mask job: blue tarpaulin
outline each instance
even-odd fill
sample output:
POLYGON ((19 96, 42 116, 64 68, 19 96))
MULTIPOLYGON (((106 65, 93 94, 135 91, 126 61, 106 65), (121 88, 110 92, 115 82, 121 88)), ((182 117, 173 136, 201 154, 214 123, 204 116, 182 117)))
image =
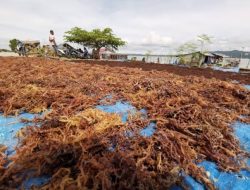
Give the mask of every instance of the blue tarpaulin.
MULTIPOLYGON (((239 173, 228 173, 219 171, 215 163, 205 161, 199 164, 199 166, 203 167, 209 172, 211 180, 212 180, 217 188, 221 190, 235 189, 240 190, 245 190, 249 189, 250 185, 250 172, 243 170, 239 173)), ((4 144, 8 147, 7 154, 14 154, 14 148, 18 142, 16 137, 15 139, 16 132, 27 125, 20 122, 20 118, 33 119, 36 115, 25 113, 15 117, 6 117, 0 114, 0 144, 4 144)), ((100 105, 95 108, 104 111, 108 113, 116 113, 120 115, 124 123, 127 122, 129 114, 133 114, 137 112, 136 108, 127 102, 119 101, 112 105, 100 105)), ((245 124, 243 123, 237 122, 232 125, 234 129, 236 137, 238 138, 241 144, 242 148, 250 152, 250 125, 245 124)), ((24 182, 25 189, 29 189, 33 185, 41 185, 49 181, 49 176, 43 176, 38 178, 33 178, 24 182)), ((148 126, 141 130, 140 134, 143 136, 148 137, 152 136, 157 129, 157 125, 155 122, 151 122, 148 126)), ((203 185, 198 183, 194 179, 189 176, 186 176, 185 179, 186 184, 193 190, 203 190, 205 189, 203 185)), ((145 109, 140 110, 142 117, 147 118, 147 113, 145 109)), ((181 188, 176 186, 171 189, 180 190, 181 188)), ((250 161, 247 162, 250 164, 250 161)))
POLYGON ((7 152, 8 155, 13 153, 14 151, 14 149, 18 142, 18 140, 15 136, 18 131, 28 125, 26 124, 21 122, 21 118, 31 120, 37 115, 26 113, 24 113, 16 117, 12 116, 10 116, 6 117, 1 114, 0 115, 0 144, 2 144, 8 147, 7 152))
MULTIPOLYGON (((245 170, 242 170, 238 173, 230 173, 219 171, 215 163, 207 161, 202 162, 198 165, 202 167, 210 174, 210 178, 213 182, 218 190, 249 190, 250 188, 250 172, 245 170)), ((235 134, 235 136, 239 139, 242 149, 246 150, 250 152, 250 125, 239 122, 235 122, 232 126, 234 130, 235 134)), ((195 181, 194 179, 189 176, 185 176, 185 181, 188 186, 193 190, 205 190, 204 186, 195 181)), ((248 166, 250 166, 250 160, 245 161, 247 162, 248 166)), ((174 188, 171 190, 178 190, 178 188, 174 188)))
POLYGON ((250 89, 250 85, 245 85, 245 89, 246 87, 249 91, 250 89))
POLYGON ((100 105, 96 106, 96 108, 107 113, 115 113, 121 116, 122 120, 122 122, 124 122, 125 123, 128 119, 129 114, 133 115, 134 114, 135 114, 137 110, 136 109, 135 107, 134 107, 130 104, 126 102, 119 101, 114 104, 112 105, 100 105))
MULTIPOLYGON (((7 156, 11 156, 11 155, 15 154, 15 148, 18 144, 18 139, 16 136, 17 132, 28 125, 30 125, 33 123, 25 123, 21 122, 21 119, 32 120, 36 117, 38 117, 42 115, 40 114, 23 113, 18 116, 10 116, 6 117, 1 114, 0 115, 0 144, 7 146, 7 148, 6 152, 7 156)), ((50 178, 49 176, 40 176, 42 177, 32 178, 24 182, 24 187, 25 189, 29 189, 34 185, 39 186, 44 184, 48 182, 50 178)))
POLYGON ((219 66, 213 66, 212 69, 221 71, 226 72, 232 72, 239 73, 239 69, 240 71, 239 67, 224 68, 219 66))
MULTIPOLYGON (((98 105, 96 108, 105 112, 110 113, 115 113, 120 115, 122 119, 122 122, 125 123, 127 122, 129 114, 135 114, 137 111, 137 109, 128 102, 120 101, 119 101, 112 105, 98 105)), ((150 122, 148 126, 144 126, 146 127, 140 131, 140 134, 143 136, 148 137, 152 136, 156 129, 156 123, 154 122, 150 122)), ((147 117, 147 111, 144 109, 139 110, 140 113, 142 118, 146 119, 147 117)), ((128 133, 130 133, 129 130, 128 133)), ((132 135, 134 134, 129 134, 132 135)))
MULTIPOLYGON (((224 190, 232 189, 233 190, 248 190, 250 186, 250 172, 243 170, 239 173, 228 173, 219 171, 215 163, 206 161, 199 164, 200 167, 204 167, 209 174, 210 172, 210 178, 214 183, 217 189, 224 190)), ((101 105, 96 107, 103 111, 110 113, 116 113, 121 115, 123 122, 126 122, 128 114, 135 113, 137 109, 127 102, 118 102, 113 105, 101 105)), ((241 144, 242 148, 250 152, 250 125, 245 124, 243 123, 237 122, 232 125, 234 129, 236 137, 238 138, 241 144)), ((193 190, 205 190, 205 186, 197 182, 190 176, 185 176, 185 183, 193 190)), ((141 135, 148 137, 152 136, 156 128, 156 124, 152 122, 141 131, 141 135)), ((171 189, 178 190, 182 188, 176 186, 171 189)), ((146 114, 145 110, 142 111, 146 114)))

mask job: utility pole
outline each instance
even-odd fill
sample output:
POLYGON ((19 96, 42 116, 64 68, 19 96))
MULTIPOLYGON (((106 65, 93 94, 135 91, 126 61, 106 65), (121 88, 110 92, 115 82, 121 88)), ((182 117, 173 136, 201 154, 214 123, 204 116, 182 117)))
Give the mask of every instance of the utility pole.
POLYGON ((244 63, 242 61, 242 60, 244 49, 244 47, 242 47, 241 56, 240 60, 240 64, 244 63))
POLYGON ((243 54, 245 47, 242 47, 241 55, 241 59, 242 61, 243 54))

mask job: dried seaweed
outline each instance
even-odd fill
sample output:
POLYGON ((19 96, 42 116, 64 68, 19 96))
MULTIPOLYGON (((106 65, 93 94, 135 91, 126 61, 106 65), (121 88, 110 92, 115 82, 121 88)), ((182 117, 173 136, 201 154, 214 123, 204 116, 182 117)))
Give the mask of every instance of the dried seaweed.
POLYGON ((119 68, 86 64, 79 64, 32 58, 13 59, 9 58, 0 58, 0 111, 6 115, 17 114, 23 111, 37 113, 47 109, 51 110, 41 119, 34 120, 42 123, 40 128, 30 126, 23 130, 21 143, 16 149, 16 155, 9 158, 12 162, 4 169, 5 155, 0 153, 0 189, 11 189, 23 186, 23 181, 31 177, 46 175, 52 176, 50 182, 41 187, 33 187, 39 189, 167 189, 176 184, 184 186, 181 174, 190 175, 210 189, 215 188, 203 169, 195 165, 204 160, 214 161, 222 171, 238 171, 245 167, 244 158, 248 157, 247 153, 240 149, 239 143, 234 137, 230 124, 238 119, 240 115, 245 115, 244 121, 249 121, 250 111, 250 92, 236 84, 218 80, 192 76, 182 77, 162 71, 144 71, 134 68, 119 68), (129 122, 123 123, 118 115, 105 113, 96 109, 95 106, 108 95, 112 95, 112 100, 106 101, 111 103, 121 99, 129 102, 139 110, 147 109, 147 120, 138 116, 129 118, 129 122), (151 121, 155 121, 157 125, 155 133, 150 137, 141 136, 140 131, 151 121))
POLYGON ((0 173, 4 170, 4 166, 6 163, 6 159, 7 159, 5 154, 3 153, 6 151, 7 147, 3 145, 0 144, 0 173))

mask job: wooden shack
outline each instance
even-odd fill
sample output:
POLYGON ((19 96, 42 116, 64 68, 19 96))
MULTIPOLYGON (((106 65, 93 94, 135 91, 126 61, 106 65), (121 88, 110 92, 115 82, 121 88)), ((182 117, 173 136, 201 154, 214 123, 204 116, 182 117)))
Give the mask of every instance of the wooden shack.
POLYGON ((200 67, 201 66, 204 64, 214 64, 218 63, 221 58, 221 56, 215 55, 211 53, 207 52, 195 52, 193 53, 185 54, 177 55, 177 56, 179 59, 179 64, 184 65, 200 67))

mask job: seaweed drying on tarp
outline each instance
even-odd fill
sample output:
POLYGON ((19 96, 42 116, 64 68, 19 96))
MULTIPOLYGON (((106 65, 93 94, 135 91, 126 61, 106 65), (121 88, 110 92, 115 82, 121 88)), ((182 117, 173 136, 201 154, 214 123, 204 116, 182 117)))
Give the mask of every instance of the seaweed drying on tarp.
POLYGON ((38 113, 45 110, 51 110, 41 119, 36 118, 34 122, 39 122, 41 127, 30 126, 23 130, 20 144, 16 149, 16 154, 8 158, 8 166, 4 150, 0 151, 0 189, 12 189, 23 186, 23 182, 30 178, 44 175, 51 176, 50 182, 40 187, 33 187, 40 189, 167 189, 176 184, 186 188, 182 182, 182 174, 190 175, 210 189, 215 188, 203 169, 196 165, 202 161, 207 160, 215 162, 222 171, 238 171, 246 166, 244 161, 249 155, 241 149, 239 143, 235 138, 230 124, 244 114, 244 121, 249 123, 250 107, 250 92, 246 89, 237 84, 217 80, 191 76, 182 77, 162 71, 144 71, 133 68, 118 68, 98 65, 69 63, 60 61, 31 58, 0 58, 0 111, 7 115, 17 114, 23 112, 38 113), (140 114, 130 115, 127 122, 123 123, 120 116, 116 114, 106 113, 95 108, 108 95, 112 99, 106 100, 106 104, 111 104, 119 100, 128 101, 139 110, 147 109, 147 118, 142 118, 140 114), (139 131, 153 121, 156 123, 156 129, 153 135, 149 137, 142 136, 139 131), (132 134, 127 136, 128 131, 132 134))

